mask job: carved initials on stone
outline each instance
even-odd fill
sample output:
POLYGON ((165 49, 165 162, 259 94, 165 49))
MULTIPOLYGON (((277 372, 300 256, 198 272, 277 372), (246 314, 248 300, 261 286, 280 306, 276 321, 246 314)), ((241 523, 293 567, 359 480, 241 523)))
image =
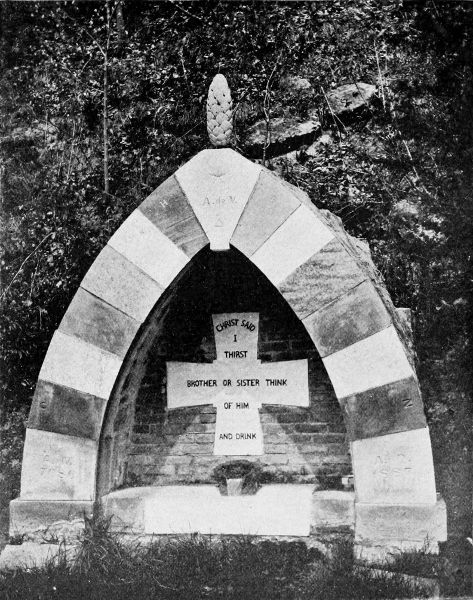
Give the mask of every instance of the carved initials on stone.
POLYGON ((413 405, 412 399, 407 397, 408 398, 403 398, 402 400, 404 408, 411 408, 413 405))

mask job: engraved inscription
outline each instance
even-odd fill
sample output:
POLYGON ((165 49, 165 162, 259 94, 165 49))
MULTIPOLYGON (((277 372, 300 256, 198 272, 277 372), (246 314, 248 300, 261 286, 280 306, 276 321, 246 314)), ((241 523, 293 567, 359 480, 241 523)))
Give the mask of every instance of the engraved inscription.
POLYGON ((74 470, 73 458, 64 454, 64 449, 57 446, 52 446, 47 450, 43 450, 40 470, 41 476, 55 476, 64 482, 68 481, 73 476, 74 470))
POLYGON ((230 205, 234 205, 236 202, 236 197, 231 195, 227 196, 220 196, 212 198, 208 196, 206 196, 202 199, 201 203, 203 207, 222 208, 228 207, 230 205))
POLYGON ((375 480, 375 487, 379 490, 386 492, 407 489, 411 486, 413 473, 412 470, 412 458, 403 452, 399 452, 393 453, 387 452, 377 455, 373 472, 375 480))
POLYGON ((232 313, 221 315, 213 315, 217 359, 213 364, 179 363, 167 363, 167 395, 169 408, 213 404, 217 409, 214 451, 215 455, 260 455, 264 452, 259 410, 263 403, 298 406, 309 406, 307 360, 263 363, 257 359, 258 313, 232 313))

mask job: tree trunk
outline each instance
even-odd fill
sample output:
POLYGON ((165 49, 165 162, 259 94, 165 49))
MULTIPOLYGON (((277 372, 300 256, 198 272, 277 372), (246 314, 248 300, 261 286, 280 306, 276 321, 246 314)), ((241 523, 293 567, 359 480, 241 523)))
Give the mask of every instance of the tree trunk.
POLYGON ((105 195, 109 195, 109 166, 108 143, 108 56, 110 32, 110 10, 109 1, 107 0, 106 4, 107 18, 107 41, 105 47, 103 69, 103 162, 104 184, 104 191, 105 195))
POLYGON ((125 44, 126 40, 126 34, 124 18, 123 11, 123 0, 118 0, 116 8, 116 22, 118 42, 118 49, 122 50, 125 44))

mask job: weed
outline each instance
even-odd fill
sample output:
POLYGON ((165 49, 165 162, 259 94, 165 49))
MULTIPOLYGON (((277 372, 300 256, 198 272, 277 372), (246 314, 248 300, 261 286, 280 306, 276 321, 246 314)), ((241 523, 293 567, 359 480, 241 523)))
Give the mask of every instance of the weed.
POLYGON ((183 600, 199 598, 238 600, 242 598, 266 600, 368 598, 420 597, 425 592, 420 586, 411 584, 400 574, 370 573, 354 565, 351 545, 346 543, 337 544, 328 557, 300 542, 255 541, 252 537, 211 538, 196 535, 169 540, 156 540, 144 546, 138 540, 126 543, 115 534, 110 532, 108 519, 98 516, 88 522, 77 558, 68 561, 65 551, 41 568, 25 569, 0 574, 0 597, 10 600, 21 600, 29 598, 78 600, 84 598, 91 600, 136 600, 146 597, 162 600, 183 600))

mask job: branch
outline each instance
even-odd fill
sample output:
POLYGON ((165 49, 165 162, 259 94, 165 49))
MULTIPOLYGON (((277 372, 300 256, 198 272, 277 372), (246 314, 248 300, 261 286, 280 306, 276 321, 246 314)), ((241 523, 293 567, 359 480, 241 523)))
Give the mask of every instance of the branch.
POLYGON ((110 41, 111 29, 110 25, 111 19, 110 7, 109 0, 106 0, 107 37, 106 48, 104 55, 103 74, 103 161, 104 183, 104 190, 105 194, 109 195, 109 165, 108 132, 108 57, 110 41))
POLYGON ((72 162, 72 160, 74 152, 75 136, 76 128, 76 122, 74 119, 73 126, 73 131, 71 145, 71 150, 69 160, 67 173, 66 178, 66 182, 70 181, 69 180, 72 162))
POLYGON ((174 0, 168 0, 173 6, 182 12, 189 16, 198 20, 202 22, 206 22, 202 18, 196 15, 191 13, 182 7, 178 4, 175 3, 174 0))
POLYGON ((78 26, 81 31, 85 33, 98 48, 101 53, 104 57, 105 59, 105 52, 104 50, 95 37, 91 35, 89 31, 82 26, 76 19, 71 16, 61 7, 61 10, 66 17, 74 22, 75 25, 78 26))
POLYGON ((0 299, 4 297, 22 270, 27 261, 28 261, 43 244, 54 232, 50 232, 44 237, 28 256, 24 259, 19 268, 7 287, 1 295, 0 299))
POLYGON ((378 73, 378 78, 380 83, 381 89, 383 108, 384 111, 386 111, 386 103, 384 89, 384 78, 381 72, 378 53, 377 48, 375 43, 374 45, 374 49, 376 58, 378 73))
POLYGON ((339 132, 339 137, 341 138, 340 134, 340 130, 338 126, 337 121, 340 123, 344 131, 346 131, 345 127, 343 123, 334 113, 327 96, 322 86, 321 85, 321 90, 323 94, 330 111, 339 132))
POLYGON ((263 104, 266 124, 266 133, 265 142, 263 150, 263 166, 266 166, 266 151, 270 144, 270 113, 269 115, 270 104, 269 102, 270 84, 276 69, 278 65, 277 61, 267 81, 264 100, 263 104))

